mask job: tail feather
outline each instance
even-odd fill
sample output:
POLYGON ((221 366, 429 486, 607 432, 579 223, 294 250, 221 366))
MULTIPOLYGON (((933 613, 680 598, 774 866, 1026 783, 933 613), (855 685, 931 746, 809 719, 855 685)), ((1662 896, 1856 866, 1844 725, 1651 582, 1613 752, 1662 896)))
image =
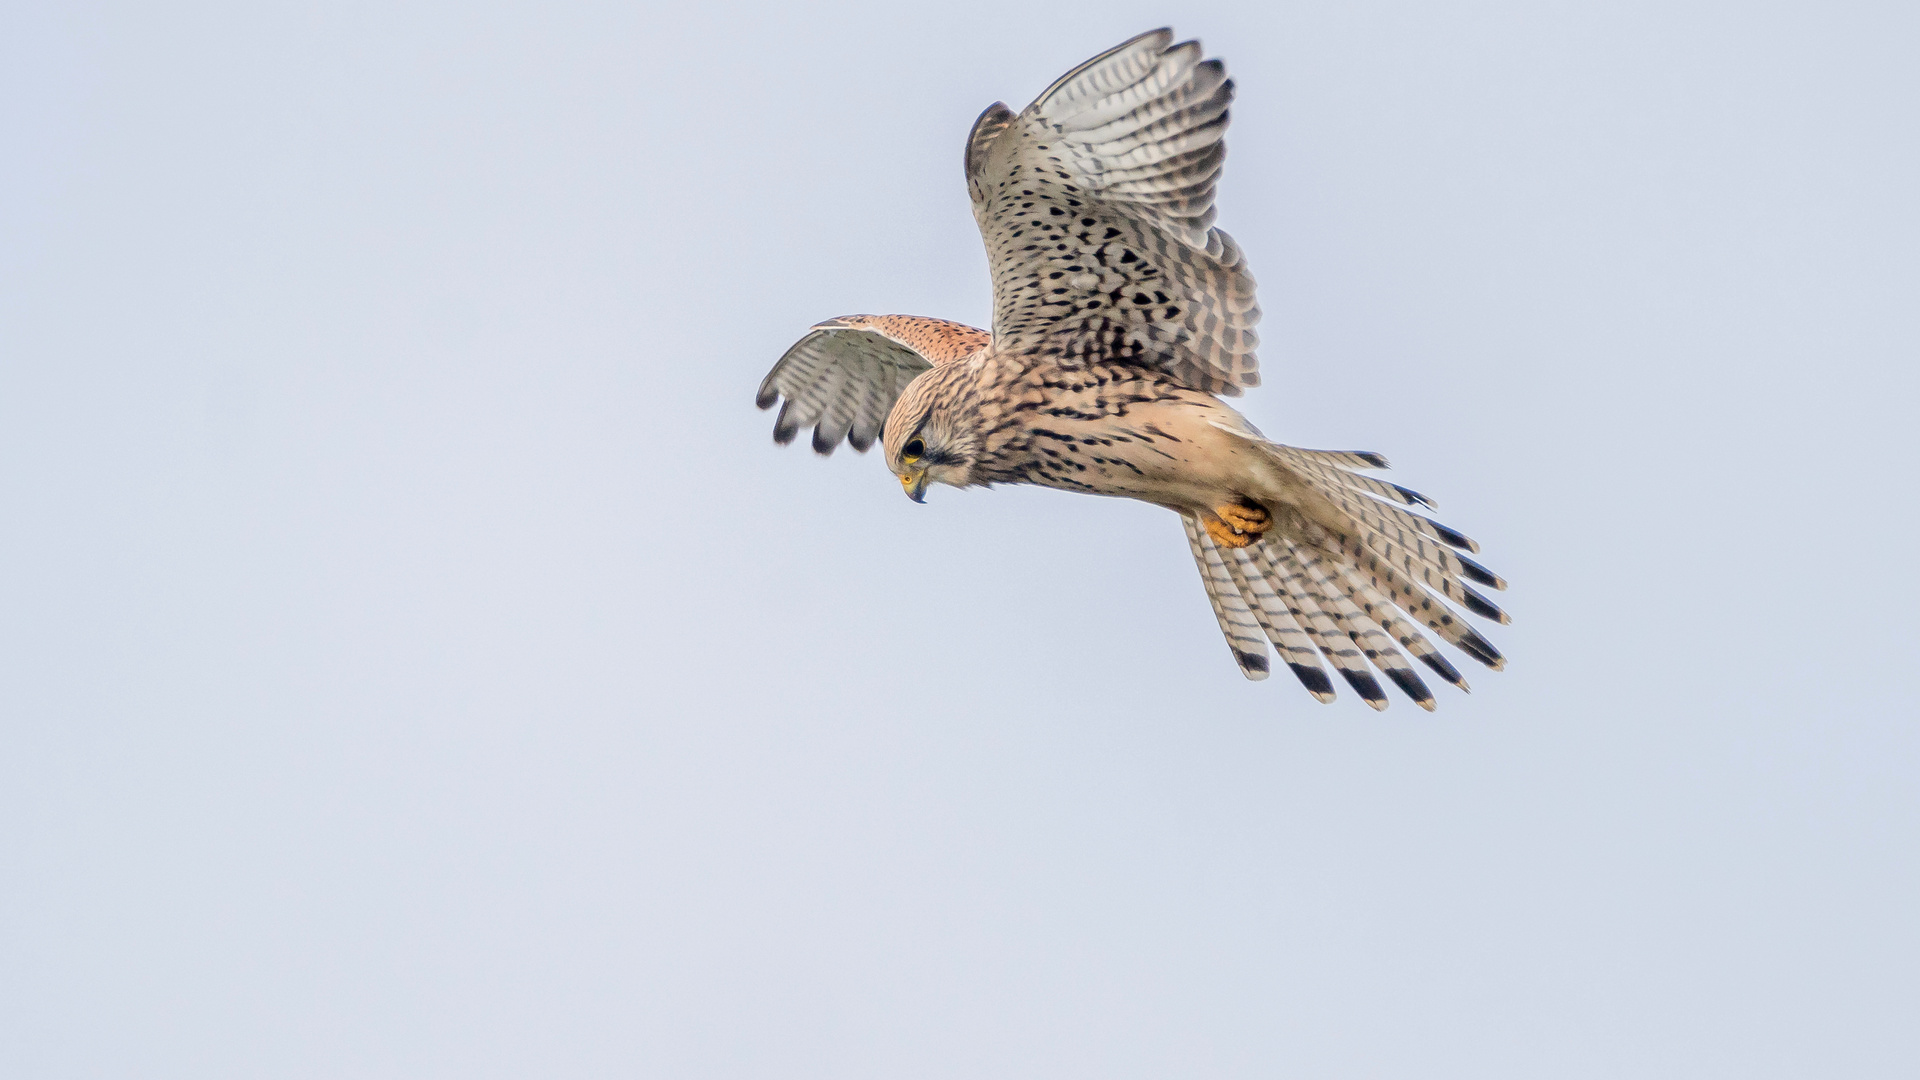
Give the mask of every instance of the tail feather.
MULTIPOLYGON (((1309 692, 1323 704, 1334 700, 1334 691, 1311 640, 1292 616, 1285 603, 1276 593, 1268 575, 1245 548, 1219 552, 1241 594, 1275 646, 1281 658, 1309 692)), ((1218 550, 1204 531, 1200 536, 1203 544, 1218 550)))
POLYGON ((1245 676, 1251 680, 1265 679, 1270 671, 1268 651, 1261 627, 1249 609, 1224 561, 1193 515, 1182 515, 1182 520, 1212 608, 1237 663, 1245 676))
POLYGON ((1440 550, 1449 558, 1455 554, 1451 549, 1478 552, 1479 544, 1458 531, 1390 502, 1363 497, 1346 485, 1330 483, 1313 474, 1307 479, 1320 481, 1314 485, 1350 513, 1360 516, 1384 530, 1392 529, 1414 533, 1445 547, 1440 550))
POLYGON ((1461 620, 1450 608, 1361 542, 1349 537, 1338 537, 1339 545, 1358 574, 1394 604, 1494 671, 1504 667, 1504 658, 1489 642, 1461 620))
POLYGON ((1477 545, 1459 533, 1426 518, 1326 479, 1329 472, 1338 472, 1346 478, 1354 475, 1312 462, 1300 463, 1287 453, 1291 448, 1260 441, 1354 522, 1361 543, 1406 574, 1473 613, 1506 625, 1511 620, 1500 608, 1460 579, 1464 578, 1502 591, 1507 583, 1476 562, 1461 555, 1453 548, 1464 547, 1477 551, 1477 545))
POLYGON ((1501 609, 1465 583, 1434 554, 1438 549, 1415 538, 1402 537, 1398 540, 1363 523, 1359 536, 1365 546, 1426 586, 1474 613, 1503 624, 1509 623, 1510 619, 1501 609))
POLYGON ((1253 493, 1275 519, 1266 533, 1246 548, 1217 544, 1195 515, 1183 515, 1183 524, 1217 619, 1242 670, 1250 678, 1266 677, 1268 640, 1315 698, 1328 702, 1335 696, 1321 657, 1375 710, 1389 704, 1375 669, 1427 711, 1436 708, 1433 694, 1410 660, 1417 659, 1450 685, 1470 690, 1457 668, 1427 639, 1424 628, 1495 671, 1505 667, 1505 658, 1456 608, 1505 624, 1509 617, 1472 585, 1504 590, 1506 582, 1464 553, 1479 551, 1473 540, 1406 507, 1432 508, 1434 503, 1415 491, 1353 471, 1387 467, 1384 457, 1364 452, 1303 450, 1269 442, 1253 433, 1220 422, 1215 425, 1260 448, 1279 471, 1277 491, 1253 493))
POLYGON ((1365 582, 1349 566, 1338 567, 1338 573, 1347 592, 1367 615, 1406 649, 1444 679, 1464 692, 1470 692, 1470 687, 1451 662, 1442 654, 1408 621, 1400 617, 1393 603, 1365 582))
POLYGON ((1507 584, 1478 563, 1466 558, 1441 538, 1442 527, 1428 519, 1378 500, 1330 488, 1321 482, 1314 487, 1357 523, 1371 547, 1411 572, 1427 575, 1423 581, 1464 606, 1462 577, 1502 590, 1507 584))
POLYGON ((1328 451, 1287 446, 1285 448, 1301 458, 1311 460, 1344 469, 1390 469, 1389 461, 1382 455, 1369 451, 1328 451))
POLYGON ((1334 619, 1322 606, 1322 601, 1300 564, 1296 548, 1283 539, 1273 551, 1263 551, 1262 555, 1284 585, 1290 611, 1328 660, 1369 706, 1382 711, 1388 700, 1373 676, 1362 651, 1340 629, 1334 619))
MULTIPOLYGON (((1273 444, 1292 465, 1333 483, 1372 494, 1397 503, 1420 506, 1429 509, 1437 509, 1437 505, 1422 494, 1402 486, 1350 471, 1354 467, 1384 468, 1385 465, 1354 465, 1344 466, 1326 461, 1330 452, 1306 451, 1280 444, 1273 444)), ((1338 456, 1358 459, 1358 454, 1342 454, 1338 456)), ((1368 456, 1384 462, 1377 454, 1368 456)))
MULTIPOLYGON (((1374 490, 1359 485, 1366 483, 1384 483, 1348 471, 1353 467, 1386 468, 1385 459, 1378 455, 1353 452, 1308 451, 1273 442, 1251 432, 1215 421, 1214 426, 1267 451, 1280 464, 1314 488, 1349 515, 1386 534, 1415 533, 1445 546, 1426 545, 1432 561, 1450 574, 1461 572, 1457 553, 1446 548, 1478 553, 1478 544, 1456 530, 1394 504, 1414 498, 1426 506, 1433 505, 1416 492, 1388 484, 1398 495, 1383 494, 1381 499, 1366 498, 1357 492, 1374 490), (1345 466, 1338 459, 1369 459, 1375 464, 1345 466)), ((1474 562, 1466 575, 1498 589, 1506 584, 1474 562)))
POLYGON ((1433 711, 1436 705, 1431 692, 1391 640, 1368 614, 1358 607, 1349 594, 1349 586, 1335 581, 1319 555, 1310 551, 1300 555, 1300 562, 1326 608, 1337 624, 1360 648, 1369 661, 1423 709, 1433 711))

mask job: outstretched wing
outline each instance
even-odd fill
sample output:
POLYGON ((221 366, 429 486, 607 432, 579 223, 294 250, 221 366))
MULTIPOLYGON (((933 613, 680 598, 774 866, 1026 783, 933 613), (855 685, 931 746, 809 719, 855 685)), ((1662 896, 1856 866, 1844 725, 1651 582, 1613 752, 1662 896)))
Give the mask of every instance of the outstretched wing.
POLYGON ((1232 396, 1258 383, 1255 285, 1237 245, 1212 223, 1233 86, 1219 60, 1203 60, 1197 41, 1173 45, 1170 29, 1143 34, 1073 69, 1017 116, 1000 103, 983 112, 969 138, 965 159, 974 211, 988 250, 994 293, 993 337, 1003 351, 1030 350, 1063 363, 1122 362, 1159 367, 1193 388, 1232 396))
POLYGON ((853 315, 818 323, 775 364, 757 391, 756 404, 763 410, 784 398, 773 432, 776 443, 788 444, 803 427, 814 426, 812 446, 819 454, 830 454, 844 438, 861 453, 871 448, 897 398, 917 375, 933 366, 967 358, 985 349, 991 339, 984 330, 944 320, 904 315, 853 315))

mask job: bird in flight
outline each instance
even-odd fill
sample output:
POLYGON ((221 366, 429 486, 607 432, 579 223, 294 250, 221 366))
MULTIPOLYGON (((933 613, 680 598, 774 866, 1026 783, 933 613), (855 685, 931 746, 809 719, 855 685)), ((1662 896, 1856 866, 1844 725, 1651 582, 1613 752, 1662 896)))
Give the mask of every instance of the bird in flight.
POLYGON ((983 111, 965 142, 964 173, 992 269, 992 332, 926 316, 852 315, 818 323, 777 362, 758 389, 759 408, 781 402, 773 437, 783 445, 811 425, 813 449, 827 455, 844 440, 864 453, 880 438, 886 463, 916 503, 933 483, 964 487, 1021 483, 1150 502, 1179 514, 1206 593, 1236 662, 1249 680, 1269 675, 1268 641, 1315 699, 1329 703, 1336 696, 1321 657, 1376 710, 1388 704, 1374 668, 1428 711, 1435 700, 1407 655, 1464 691, 1468 684, 1422 628, 1496 671, 1502 656, 1455 608, 1505 624, 1509 618, 1469 583, 1504 590, 1505 582, 1465 554, 1479 550, 1473 540, 1408 508, 1434 505, 1415 491, 1367 474, 1388 466, 1378 453, 1302 449, 1270 441, 1221 399, 1258 384, 1255 284, 1237 243, 1213 224, 1233 87, 1221 62, 1163 28, 1132 39, 1070 70, 1019 114, 998 102, 983 111))

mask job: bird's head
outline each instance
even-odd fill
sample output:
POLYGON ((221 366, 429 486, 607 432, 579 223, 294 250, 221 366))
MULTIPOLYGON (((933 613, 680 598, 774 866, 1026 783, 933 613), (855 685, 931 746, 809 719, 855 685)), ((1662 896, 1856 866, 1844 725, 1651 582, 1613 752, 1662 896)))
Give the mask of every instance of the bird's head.
POLYGON ((923 502, 925 489, 934 482, 963 488, 971 484, 977 446, 971 426, 964 422, 971 411, 955 396, 942 368, 934 368, 913 381, 889 413, 882 437, 887 468, 899 479, 906 494, 917 502, 923 502))

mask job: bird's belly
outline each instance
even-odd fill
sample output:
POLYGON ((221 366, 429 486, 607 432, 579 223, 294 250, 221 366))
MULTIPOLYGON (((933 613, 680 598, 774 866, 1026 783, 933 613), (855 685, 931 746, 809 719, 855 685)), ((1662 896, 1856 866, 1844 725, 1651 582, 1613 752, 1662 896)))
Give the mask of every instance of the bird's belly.
POLYGON ((1092 494, 1136 499, 1177 508, 1204 506, 1216 487, 1195 476, 1157 467, 1159 462, 1138 459, 1103 445, 1072 453, 1063 452, 1059 458, 1040 461, 1027 473, 1027 481, 1043 486, 1092 494))
POLYGON ((1024 481, 1064 490, 1142 500, 1182 511, 1204 511, 1265 487, 1255 474, 1258 464, 1241 443, 1212 425, 1215 420, 1240 425, 1239 415, 1210 397, 1193 395, 1203 400, 1168 401, 1164 406, 1130 409, 1125 415, 1100 417, 1068 424, 1055 421, 1037 422, 1030 431, 1029 456, 1024 481))

